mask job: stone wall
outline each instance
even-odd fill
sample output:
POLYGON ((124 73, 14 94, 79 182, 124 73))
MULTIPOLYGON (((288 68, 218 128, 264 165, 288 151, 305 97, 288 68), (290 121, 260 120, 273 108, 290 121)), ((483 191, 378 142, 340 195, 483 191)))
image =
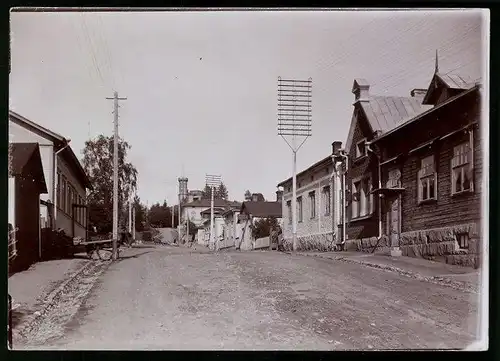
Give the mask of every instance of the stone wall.
MULTIPOLYGON (((456 226, 437 228, 426 230, 406 232, 401 234, 400 247, 403 256, 417 257, 459 265, 479 268, 481 250, 480 235, 480 225, 473 223, 469 223, 456 226), (458 244, 457 235, 464 233, 469 235, 468 249, 460 249, 458 244)), ((377 237, 371 237, 369 238, 351 240, 347 240, 345 244, 345 250, 349 251, 372 252, 377 242, 377 237)), ((374 253, 387 253, 390 249, 390 244, 388 236, 383 236, 378 245, 374 253)))
MULTIPOLYGON (((298 251, 333 251, 335 247, 335 234, 332 240, 332 232, 327 232, 329 233, 316 234, 298 237, 297 238, 298 247, 297 248, 298 251)), ((283 241, 284 251, 293 251, 293 245, 292 238, 284 238, 283 241)))

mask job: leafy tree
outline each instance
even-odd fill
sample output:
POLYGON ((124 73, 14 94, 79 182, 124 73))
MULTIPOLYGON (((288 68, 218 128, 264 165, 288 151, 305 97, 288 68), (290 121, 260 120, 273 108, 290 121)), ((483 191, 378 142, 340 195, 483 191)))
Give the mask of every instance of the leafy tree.
POLYGON ((244 196, 245 201, 251 201, 252 199, 252 192, 251 194, 250 190, 246 190, 244 196))
MULTIPOLYGON (((86 141, 83 153, 83 166, 92 184, 94 189, 90 191, 87 198, 89 207, 89 211, 90 225, 96 227, 99 233, 108 232, 112 232, 113 202, 113 136, 108 137, 100 135, 94 139, 86 141)), ((125 141, 119 138, 118 147, 118 185, 119 195, 118 199, 119 219, 119 227, 126 229, 128 218, 127 200, 137 187, 137 171, 133 164, 126 162, 127 152, 132 147, 125 141)))
POLYGON ((172 208, 167 205, 165 200, 161 206, 159 203, 154 204, 150 209, 148 213, 149 224, 153 227, 161 228, 166 227, 172 227, 172 208))
POLYGON ((270 217, 266 218, 262 218, 255 221, 253 225, 249 225, 252 233, 252 237, 255 239, 266 237, 267 237, 271 234, 271 230, 277 229, 279 226, 277 219, 274 217, 270 217))
POLYGON ((147 210, 146 206, 141 203, 139 197, 135 195, 133 203, 135 210, 135 228, 137 232, 141 232, 144 231, 146 218, 147 210))

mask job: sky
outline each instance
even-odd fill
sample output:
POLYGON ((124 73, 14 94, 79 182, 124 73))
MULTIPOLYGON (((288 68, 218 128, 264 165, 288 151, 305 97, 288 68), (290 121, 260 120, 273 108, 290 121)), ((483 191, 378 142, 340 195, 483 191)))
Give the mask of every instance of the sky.
POLYGON ((312 134, 297 154, 297 172, 331 154, 331 142, 339 140, 345 143, 352 114, 352 85, 355 78, 365 78, 370 85, 370 94, 408 96, 413 88, 427 88, 434 71, 435 53, 438 49, 440 72, 465 74, 475 78, 483 75, 486 26, 484 15, 477 11, 383 11, 206 12, 11 13, 11 44, 10 109, 70 139, 73 151, 81 159, 85 141, 101 134, 111 135, 113 131, 113 101, 105 99, 117 92, 128 99, 119 103, 119 134, 132 146, 127 158, 138 169, 138 196, 149 205, 166 200, 169 205, 177 200, 179 175, 189 177, 188 189, 203 189, 206 174, 221 175, 232 200, 243 200, 245 190, 262 193, 268 200, 275 200, 276 184, 292 176, 292 152, 277 132, 277 78, 312 79, 312 134))

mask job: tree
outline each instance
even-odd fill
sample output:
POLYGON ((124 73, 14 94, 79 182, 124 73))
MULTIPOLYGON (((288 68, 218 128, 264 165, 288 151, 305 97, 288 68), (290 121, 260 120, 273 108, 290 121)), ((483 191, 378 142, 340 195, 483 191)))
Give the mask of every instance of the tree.
POLYGON ((268 217, 266 218, 262 218, 255 221, 253 225, 250 226, 253 238, 256 239, 260 238, 267 237, 271 234, 271 230, 276 229, 279 227, 278 220, 274 217, 268 217))
MULTIPOLYGON (((222 199, 227 200, 228 198, 228 193, 227 188, 224 183, 220 182, 222 183, 215 189, 214 190, 214 199, 222 199)), ((211 187, 207 185, 205 185, 205 187, 203 191, 202 192, 202 198, 205 199, 211 199, 211 187)))
MULTIPOLYGON (((113 206, 113 136, 108 137, 100 135, 94 139, 89 140, 85 142, 85 147, 83 151, 83 166, 89 179, 93 186, 87 197, 89 209, 90 226, 96 226, 99 233, 108 232, 112 232, 113 206)), ((118 147, 118 191, 119 228, 125 229, 128 221, 128 199, 137 187, 137 171, 133 164, 126 162, 127 152, 132 147, 125 141, 119 138, 118 147)))
POLYGON ((171 217, 172 215, 170 206, 169 208, 165 200, 161 206, 159 203, 154 204, 150 209, 148 213, 148 217, 150 225, 157 228, 171 227, 172 220, 171 217))
POLYGON ((251 201, 252 199, 252 192, 251 194, 250 190, 246 190, 244 196, 245 201, 251 201))
POLYGON ((227 200, 228 198, 228 191, 224 183, 220 183, 219 187, 217 189, 215 194, 215 198, 220 199, 227 200))
POLYGON ((133 203, 135 211, 135 231, 140 232, 144 231, 146 217, 147 211, 146 206, 141 203, 139 197, 135 195, 133 203))

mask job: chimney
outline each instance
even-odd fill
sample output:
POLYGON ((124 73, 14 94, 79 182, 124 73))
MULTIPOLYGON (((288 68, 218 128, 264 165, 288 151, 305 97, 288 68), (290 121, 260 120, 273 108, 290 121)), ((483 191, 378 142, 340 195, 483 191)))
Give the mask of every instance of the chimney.
POLYGON ((417 88, 412 90, 411 91, 410 93, 411 97, 418 99, 420 102, 423 101, 424 98, 427 92, 427 89, 421 89, 417 88))
POLYGON ((369 90, 370 86, 368 82, 364 79, 355 79, 353 85, 352 92, 355 96, 355 102, 360 101, 368 101, 369 99, 369 90))
POLYGON ((340 141, 334 141, 332 144, 332 155, 338 155, 342 145, 342 142, 340 141))
POLYGON ((282 190, 278 190, 277 192, 276 190, 276 201, 280 203, 282 202, 283 191, 282 190))

